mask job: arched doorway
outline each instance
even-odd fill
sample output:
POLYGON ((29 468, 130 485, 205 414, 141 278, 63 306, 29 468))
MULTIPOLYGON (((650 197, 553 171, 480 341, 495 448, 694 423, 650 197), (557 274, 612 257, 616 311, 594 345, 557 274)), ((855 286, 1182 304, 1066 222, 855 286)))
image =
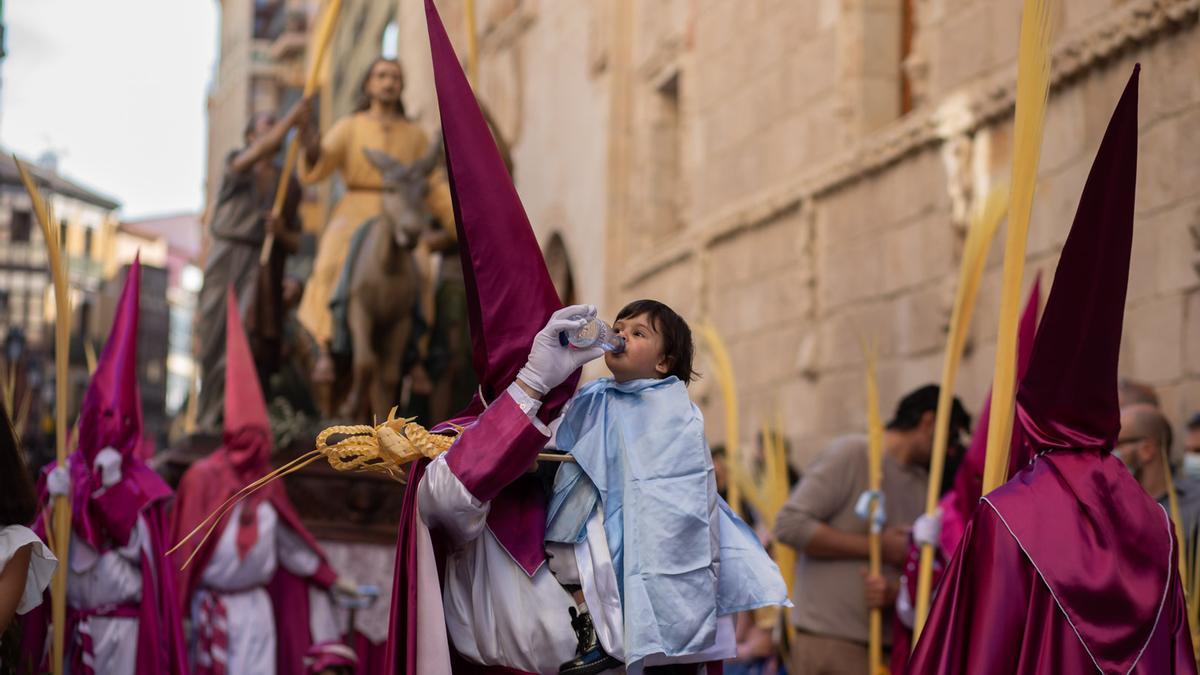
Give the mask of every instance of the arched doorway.
POLYGON ((555 232, 550 238, 544 250, 544 257, 552 282, 561 301, 565 305, 571 305, 576 303, 576 295, 572 269, 566 245, 560 233, 555 232))

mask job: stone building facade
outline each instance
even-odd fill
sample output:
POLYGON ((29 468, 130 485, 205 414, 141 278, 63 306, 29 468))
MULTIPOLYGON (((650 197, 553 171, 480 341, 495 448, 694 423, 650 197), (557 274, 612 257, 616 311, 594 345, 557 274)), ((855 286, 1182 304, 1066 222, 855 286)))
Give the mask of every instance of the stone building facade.
MULTIPOLYGON (((253 114, 264 112, 282 114, 301 97, 306 78, 309 38, 319 4, 316 0, 220 0, 219 53, 207 102, 206 210, 211 208, 220 186, 227 156, 244 145, 244 131, 253 114)), ((307 195, 300 214, 306 224, 315 219, 316 195, 307 195)))
MULTIPOLYGON (((886 413, 906 390, 938 378, 966 220, 992 186, 1009 175, 1020 3, 995 0, 685 0, 584 2, 479 0, 480 93, 512 147, 517 186, 553 268, 570 277, 576 298, 598 304, 609 317, 626 301, 640 297, 662 298, 694 322, 711 321, 728 343, 739 387, 743 444, 768 417, 779 413, 800 465, 834 435, 863 428, 865 413, 859 335, 879 340, 881 401, 886 413)), ((1200 406, 1200 81, 1200 0, 1064 0, 1055 4, 1053 80, 1028 248, 1027 289, 1037 271, 1049 282, 1101 133, 1134 63, 1143 65, 1137 218, 1121 373, 1154 384, 1176 423, 1200 406)), ((969 408, 977 411, 992 376, 1003 229, 992 247, 957 388, 969 408)), ((406 98, 410 112, 432 127, 436 121, 422 2, 397 4, 400 52, 409 74, 406 98)), ((708 376, 692 387, 714 440, 724 434, 719 392, 703 354, 698 366, 708 376)), ((462 0, 437 3, 461 55, 465 42, 462 0)))

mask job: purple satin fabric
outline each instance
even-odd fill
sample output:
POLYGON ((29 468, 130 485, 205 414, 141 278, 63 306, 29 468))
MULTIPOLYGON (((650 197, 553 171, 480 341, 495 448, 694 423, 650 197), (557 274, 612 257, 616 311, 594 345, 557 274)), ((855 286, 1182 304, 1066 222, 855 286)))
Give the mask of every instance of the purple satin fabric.
POLYGON ((1112 449, 1119 430, 1117 368, 1133 231, 1138 137, 1138 84, 1140 67, 1136 65, 1109 123, 1083 189, 1076 215, 1059 261, 1027 375, 1022 379, 1017 396, 1019 418, 1033 447, 1041 449, 1112 449))
POLYGON ((447 465, 468 491, 482 502, 491 502, 487 523, 490 530, 500 544, 528 575, 532 576, 545 560, 544 543, 546 497, 539 483, 524 478, 549 439, 530 420, 528 416, 510 396, 503 395, 479 417, 473 426, 466 430, 446 454, 447 465))
POLYGON ((986 497, 1043 577, 1098 663, 1107 670, 1127 672, 1154 630, 1176 561, 1172 546, 1172 527, 1164 510, 1148 496, 1122 463, 1109 453, 1096 451, 1066 451, 1045 454, 1026 470, 986 497), (1073 514, 1071 518, 1051 517, 1047 514, 1073 514))
POLYGON ((152 557, 142 555, 142 601, 139 606, 138 675, 156 675, 162 673, 181 675, 187 674, 187 646, 184 639, 181 609, 177 603, 178 594, 176 573, 171 561, 164 553, 169 549, 169 522, 167 500, 158 498, 143 514, 149 534, 152 557))
POLYGON ((492 501, 487 520, 488 528, 505 550, 527 575, 532 577, 546 561, 544 543, 548 499, 540 482, 535 475, 523 475, 501 493, 492 501))
POLYGON ((75 431, 77 446, 69 459, 73 532, 100 553, 109 550, 113 541, 126 541, 140 511, 149 503, 172 495, 169 487, 143 463, 141 447, 144 443, 141 404, 136 372, 141 267, 136 259, 128 272, 109 335, 83 400, 75 431), (122 481, 108 489, 100 499, 92 497, 101 487, 100 477, 92 468, 99 451, 111 446, 122 455, 122 481))
MULTIPOLYGON (((1128 665, 1109 663, 1098 669, 1047 586, 994 509, 981 507, 965 531, 961 550, 953 558, 938 590, 926 628, 905 671, 912 674, 1039 675, 1050 673, 1127 673, 1128 665)), ((1169 565, 1170 589, 1146 647, 1131 672, 1140 675, 1188 674, 1196 672, 1183 594, 1175 565, 1169 565)), ((1120 640, 1121 626, 1105 626, 1107 636, 1120 640)), ((1118 610, 1112 610, 1108 624, 1123 624, 1118 610)))
POLYGON ((1132 238, 1138 128, 1137 113, 1139 66, 1135 68, 1113 114, 1086 181, 1072 229, 1063 248, 1030 363, 1017 394, 1017 417, 1030 447, 1041 453, 1035 462, 985 498, 992 508, 978 510, 966 537, 934 602, 938 628, 922 635, 912 672, 1129 672, 1195 672, 1186 620, 1177 621, 1181 595, 1173 531, 1168 518, 1110 452, 1120 426, 1117 399, 1117 368, 1132 238), (977 659, 990 657, 1007 666, 998 669, 977 659))
POLYGON ((267 586, 273 609, 276 638, 276 675, 308 675, 308 669, 304 664, 304 657, 313 644, 310 625, 309 580, 293 574, 280 565, 267 586))
POLYGON ((546 498, 539 484, 523 478, 549 439, 531 423, 528 416, 510 396, 502 395, 462 435, 446 454, 447 465, 468 491, 480 501, 491 503, 487 519, 488 528, 500 544, 528 575, 532 576, 545 561, 543 538, 545 528, 546 498))
POLYGON ((503 395, 477 419, 474 425, 463 433, 446 454, 446 461, 452 471, 472 495, 483 502, 492 501, 500 492, 532 467, 538 454, 548 441, 548 437, 532 424, 528 416, 510 396, 503 395))
MULTIPOLYGON (((486 401, 499 397, 526 361, 532 339, 561 304, 544 262, 538 242, 474 94, 471 89, 432 0, 425 3, 434 74, 446 156, 447 176, 453 203, 461 262, 468 292, 468 314, 473 346, 473 368, 486 401)), ((578 372, 548 394, 538 416, 548 424, 577 388, 578 372)), ((460 417, 480 415, 485 403, 477 395, 460 417)))
POLYGON ((392 609, 389 626, 389 633, 385 651, 385 662, 388 666, 387 672, 410 675, 417 675, 418 651, 420 647, 417 630, 418 612, 417 592, 418 588, 418 540, 415 530, 418 526, 417 497, 418 487, 430 460, 422 459, 411 465, 400 514, 391 603, 392 609))
MULTIPOLYGON (((141 555, 142 601, 135 610, 138 621, 138 646, 136 658, 136 675, 183 675, 187 673, 187 646, 183 636, 180 609, 176 601, 177 578, 174 567, 164 554, 168 547, 167 501, 159 499, 148 505, 142 512, 149 533, 151 556, 141 555)), ((42 658, 47 654, 50 622, 50 595, 47 589, 42 605, 20 618, 22 627, 21 654, 21 671, 42 672, 48 665, 42 658)), ((33 528, 44 540, 45 532, 40 522, 33 528)))
MULTIPOLYGON (((969 522, 980 503, 990 414, 991 395, 989 391, 980 410, 971 441, 951 487, 938 502, 942 512, 942 524, 931 587, 936 590, 949 557, 957 550, 969 522)), ((1026 372, 1035 340, 1040 294, 1040 272, 1035 278, 1025 305, 1018 329, 1018 379, 1026 372)), ((890 668, 893 673, 902 673, 906 665, 911 645, 912 631, 897 618, 893 623, 893 651, 890 668)), ((1013 476, 1032 460, 1031 447, 1025 441, 1020 424, 1014 425, 1011 438, 1008 477, 1013 476)), ((903 572, 903 577, 914 603, 919 571, 919 548, 914 543, 903 572)))

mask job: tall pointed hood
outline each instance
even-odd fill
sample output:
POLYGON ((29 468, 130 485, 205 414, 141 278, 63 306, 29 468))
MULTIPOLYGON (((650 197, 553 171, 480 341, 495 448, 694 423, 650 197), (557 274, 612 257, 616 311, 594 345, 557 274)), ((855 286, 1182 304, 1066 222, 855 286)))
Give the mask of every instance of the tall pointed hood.
POLYGON ((1164 511, 1110 452, 1118 432, 1117 368, 1132 238, 1136 168, 1139 70, 1136 66, 1110 120, 1086 183, 1072 228, 1065 244, 1037 335, 1029 368, 1018 389, 1017 408, 1026 441, 1039 458, 985 498, 1051 592, 1057 605, 1097 668, 1106 673, 1129 673, 1149 648, 1172 588, 1182 598, 1173 530, 1164 511))
POLYGON ((255 364, 241 320, 236 299, 231 286, 227 291, 226 358, 224 417, 224 437, 225 447, 239 472, 249 471, 261 473, 268 468, 271 444, 270 423, 255 364))
MULTIPOLYGON (((561 307, 535 236, 492 135, 451 44, 432 0, 426 0, 425 6, 446 158, 448 180, 453 200, 459 248, 468 296, 469 318, 473 347, 473 365, 484 401, 491 402, 514 380, 527 357, 532 339, 553 312, 561 307)), ((578 381, 578 373, 547 395, 539 417, 550 421, 573 392, 578 381)), ((461 415, 476 416, 484 407, 478 396, 461 415)))
POLYGON ((1018 414, 1036 450, 1061 448, 1112 449, 1119 429, 1117 370, 1132 239, 1137 157, 1138 66, 1133 73, 1115 109, 1086 182, 1072 227, 1063 249, 1036 340, 1030 366, 1017 392, 1018 414))
POLYGON ((119 451, 126 461, 139 456, 138 449, 142 439, 143 420, 137 376, 137 344, 138 334, 141 268, 139 259, 135 258, 127 273, 110 332, 83 400, 78 423, 78 449, 86 459, 89 467, 102 448, 111 447, 119 451))
POLYGON ((143 421, 137 376, 137 344, 138 340, 141 266, 136 256, 128 270, 109 335, 84 397, 75 432, 77 447, 68 460, 71 480, 72 529, 80 538, 98 551, 107 551, 113 543, 126 541, 139 515, 148 505, 169 498, 171 490, 162 479, 145 465, 141 451, 143 444, 143 421), (122 455, 121 479, 116 485, 102 490, 101 477, 94 466, 97 455, 106 448, 113 448, 122 455))

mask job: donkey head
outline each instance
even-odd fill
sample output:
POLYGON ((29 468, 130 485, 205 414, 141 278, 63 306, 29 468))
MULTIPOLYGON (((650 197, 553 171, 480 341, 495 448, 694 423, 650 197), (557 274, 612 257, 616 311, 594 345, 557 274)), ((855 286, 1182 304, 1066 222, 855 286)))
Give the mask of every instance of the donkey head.
POLYGON ((425 205, 425 197, 428 191, 428 177, 440 160, 442 148, 440 136, 424 156, 408 165, 400 162, 384 152, 368 148, 363 149, 364 155, 379 171, 382 177, 382 215, 391 228, 393 238, 398 246, 409 247, 414 245, 429 217, 425 205))

